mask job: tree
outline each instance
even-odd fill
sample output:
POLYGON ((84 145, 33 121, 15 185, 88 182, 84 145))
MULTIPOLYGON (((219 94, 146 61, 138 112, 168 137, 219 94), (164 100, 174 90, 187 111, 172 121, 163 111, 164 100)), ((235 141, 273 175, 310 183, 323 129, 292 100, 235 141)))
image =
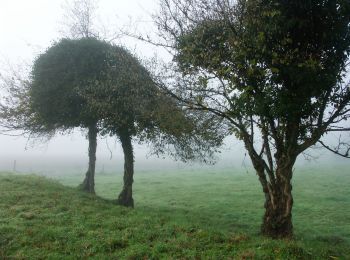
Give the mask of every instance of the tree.
POLYGON ((157 154, 167 153, 184 161, 193 160, 206 160, 211 157, 216 150, 221 144, 223 139, 222 129, 218 130, 216 126, 210 127, 204 126, 213 120, 203 115, 200 120, 193 120, 194 116, 182 110, 175 101, 159 89, 151 74, 135 57, 125 50, 113 45, 109 60, 108 82, 95 81, 98 87, 91 85, 84 94, 91 108, 95 111, 103 111, 103 118, 101 125, 104 133, 118 136, 124 152, 124 186, 116 202, 121 205, 133 208, 134 202, 132 195, 132 189, 134 170, 134 160, 132 140, 138 139, 142 143, 149 143, 153 145, 153 152, 157 154))
POLYGON ((95 24, 95 12, 98 6, 96 0, 75 0, 71 2, 66 1, 62 7, 65 11, 64 20, 64 33, 67 37, 75 39, 84 39, 81 44, 81 51, 89 50, 85 53, 79 53, 79 42, 75 47, 73 42, 63 40, 47 51, 46 55, 42 55, 37 59, 32 72, 38 81, 38 89, 32 89, 33 81, 13 71, 9 77, 1 77, 3 85, 9 94, 1 105, 0 120, 6 132, 17 130, 36 138, 50 138, 58 131, 65 131, 78 126, 88 128, 89 152, 89 162, 86 177, 80 187, 87 192, 94 193, 94 181, 98 128, 98 115, 90 112, 77 91, 69 81, 75 77, 74 73, 81 74, 75 79, 82 82, 84 77, 89 81, 97 77, 98 69, 102 69, 103 60, 99 59, 108 51, 108 44, 92 40, 98 36, 95 24), (52 89, 39 89, 47 86, 47 80, 55 82, 55 72, 65 74, 66 78, 62 78, 57 86, 51 83, 52 89), (81 60, 82 64, 71 64, 78 60, 79 54, 83 54, 81 60), (65 67, 65 63, 78 70, 69 74, 71 68, 65 67), (100 64, 93 68, 93 61, 95 57, 100 64), (76 55, 70 59, 70 52, 65 53, 65 48, 76 55), (55 61, 61 66, 55 71, 55 61), (66 88, 59 89, 62 83, 66 88), (50 93, 60 98, 55 99, 50 93), (42 100, 43 95, 49 95, 42 100), (95 69, 92 75, 88 74, 95 69), (83 68, 86 64, 89 68, 83 68), (87 56, 92 53, 91 57, 87 56))
POLYGON ((36 59, 28 79, 24 79, 21 75, 14 73, 11 77, 3 78, 4 84, 7 88, 9 94, 1 107, 1 117, 3 126, 10 131, 17 130, 36 138, 46 137, 51 138, 57 132, 65 132, 77 127, 88 128, 87 137, 89 141, 89 158, 88 169, 84 180, 79 188, 90 193, 94 193, 94 181, 96 157, 97 137, 100 130, 99 123, 101 116, 100 111, 92 111, 83 95, 84 90, 95 81, 108 80, 103 73, 107 71, 108 65, 105 60, 110 47, 108 43, 91 38, 83 38, 79 40, 64 39, 54 44, 36 59))
POLYGON ((98 15, 99 0, 67 0, 62 4, 62 8, 64 12, 63 18, 61 24, 61 28, 60 32, 63 38, 75 39, 86 38, 95 38, 109 42, 111 42, 117 39, 121 36, 118 32, 111 31, 108 27, 106 21, 103 21, 103 18, 98 15))
POLYGON ((64 131, 79 127, 88 129, 89 149, 89 167, 84 181, 81 186, 83 190, 94 193, 94 178, 95 170, 97 138, 97 134, 117 136, 121 142, 124 154, 124 187, 117 200, 118 204, 133 207, 132 189, 134 169, 134 161, 132 139, 137 137, 140 142, 152 143, 154 152, 158 154, 167 152, 183 160, 206 159, 211 157, 216 149, 222 143, 222 136, 218 135, 219 130, 215 128, 202 127, 210 120, 205 116, 195 122, 191 119, 192 115, 184 112, 174 100, 164 94, 156 85, 150 73, 132 54, 125 49, 93 38, 83 38, 75 40, 64 39, 56 43, 36 59, 31 74, 30 80, 10 90, 12 102, 8 102, 9 106, 4 106, 2 116, 10 124, 16 128, 40 135, 60 131, 64 131))
POLYGON ((79 127, 88 129, 89 151, 89 164, 85 179, 81 186, 82 189, 90 193, 94 193, 94 180, 96 156, 97 136, 100 130, 99 123, 102 116, 100 111, 92 110, 88 103, 83 96, 85 90, 96 81, 102 82, 107 80, 104 74, 107 70, 108 66, 105 61, 109 51, 109 45, 105 43, 92 38, 84 38, 79 40, 73 40, 63 39, 49 48, 46 52, 42 54, 35 60, 31 74, 31 80, 28 91, 30 111, 40 119, 37 123, 44 126, 44 128, 66 130, 79 127))
POLYGON ((161 10, 155 19, 161 35, 164 41, 156 43, 173 51, 174 59, 171 70, 172 76, 178 81, 165 81, 165 88, 176 98, 192 109, 206 111, 224 119, 230 125, 231 131, 239 139, 243 141, 254 166, 265 195, 265 213, 261 229, 263 234, 275 238, 291 237, 293 235, 292 212, 293 200, 291 183, 295 161, 299 155, 319 142, 335 152, 349 158, 350 142, 342 141, 334 150, 320 139, 329 132, 350 131, 345 122, 350 116, 350 84, 344 81, 350 52, 350 2, 346 0, 325 1, 251 0, 228 1, 224 0, 161 0, 161 10))
POLYGON ((63 24, 63 32, 65 37, 74 39, 95 37, 96 39, 98 36, 98 31, 95 24, 96 16, 96 11, 98 7, 98 1, 94 0, 74 0, 69 2, 65 1, 64 5, 62 6, 65 13, 63 19, 62 26, 63 24))

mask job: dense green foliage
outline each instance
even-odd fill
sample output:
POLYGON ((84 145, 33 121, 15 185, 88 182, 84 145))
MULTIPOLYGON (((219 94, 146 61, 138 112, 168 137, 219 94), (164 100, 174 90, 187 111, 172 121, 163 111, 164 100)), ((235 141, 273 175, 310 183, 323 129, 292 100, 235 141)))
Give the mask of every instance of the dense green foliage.
MULTIPOLYGON (((137 209, 131 210, 116 206, 110 201, 82 193, 73 188, 65 187, 58 183, 41 177, 0 174, 0 258, 11 258, 26 259, 49 258, 53 259, 66 258, 71 259, 91 257, 98 259, 118 258, 133 259, 191 259, 196 258, 211 259, 346 259, 350 254, 350 232, 348 224, 349 213, 349 175, 344 174, 347 167, 332 169, 305 169, 296 173, 296 204, 294 218, 296 225, 296 239, 292 241, 267 239, 255 234, 263 209, 261 205, 262 201, 253 173, 224 171, 220 172, 181 172, 155 173, 145 172, 137 175, 135 185, 137 209), (320 204, 313 203, 316 198, 320 198, 320 204), (331 170, 332 178, 328 177, 331 170)), ((123 185, 114 175, 98 175, 96 179, 96 192, 106 199, 113 199, 115 195, 113 191, 114 187, 123 185)), ((63 183, 74 187, 81 181, 81 175, 66 174, 55 176, 63 183)))
POLYGON ((154 152, 161 153, 168 151, 182 160, 199 159, 207 159, 206 153, 212 155, 213 148, 221 144, 223 134, 216 134, 221 131, 217 125, 213 126, 208 124, 208 119, 204 114, 192 121, 192 113, 186 113, 174 100, 164 94, 157 86, 150 72, 142 65, 141 61, 124 48, 93 38, 82 38, 77 40, 63 39, 55 43, 36 59, 32 69, 30 79, 19 82, 8 81, 10 104, 1 107, 1 117, 17 129, 44 134, 53 130, 65 130, 77 127, 88 128, 92 125, 96 125, 101 135, 118 135, 124 133, 137 138, 142 142, 149 142, 154 144, 154 152))
MULTIPOLYGON (((301 143, 316 131, 314 128, 319 128, 316 121, 324 111, 323 106, 332 105, 332 107, 345 105, 339 101, 348 102, 348 92, 339 86, 341 82, 350 51, 350 5, 349 1, 276 1, 253 0, 255 1, 238 1, 231 11, 227 8, 222 10, 238 21, 233 21, 226 17, 219 17, 217 11, 207 10, 213 17, 191 24, 178 39, 176 59, 184 72, 189 73, 203 69, 221 79, 228 81, 227 96, 233 91, 238 90, 237 95, 231 97, 232 109, 237 115, 256 116, 280 120, 281 128, 285 128, 290 121, 295 121, 299 122, 298 142, 301 143)), ((279 133, 283 134, 282 129, 276 129, 279 133)))
POLYGON ((136 134, 137 119, 143 125, 147 125, 153 110, 149 106, 155 103, 158 91, 149 73, 132 54, 125 49, 93 38, 84 38, 76 40, 64 39, 56 43, 36 59, 32 72, 32 81, 29 93, 31 100, 32 110, 36 113, 48 124, 54 125, 58 128, 87 127, 92 123, 99 122, 103 131, 112 134, 127 130, 132 134, 136 134))
POLYGON ((31 100, 32 110, 42 118, 43 122, 49 125, 53 125, 59 128, 88 127, 91 123, 95 123, 101 119, 99 113, 91 108, 84 97, 84 91, 92 85, 96 86, 94 82, 106 82, 105 78, 109 68, 105 58, 108 56, 110 46, 106 43, 90 38, 75 40, 64 39, 55 44, 37 58, 33 66, 32 73, 32 80, 29 93, 31 100))
POLYGON ((140 100, 144 99, 149 87, 148 82, 153 82, 146 71, 132 55, 124 49, 93 38, 84 38, 77 40, 63 39, 56 43, 36 59, 31 73, 32 79, 28 92, 29 98, 29 110, 39 119, 38 123, 48 129, 70 129, 76 127, 88 128, 89 150, 89 167, 84 181, 81 186, 83 190, 94 193, 94 177, 96 156, 97 136, 100 130, 108 131, 111 125, 114 131, 110 134, 121 134, 122 130, 128 139, 133 133, 129 126, 134 126, 134 108, 140 107, 134 102, 130 102, 131 97, 136 97, 140 100), (94 104, 99 103, 114 104, 107 109, 106 107, 100 108, 94 104), (132 93, 137 84, 142 93, 132 93), (113 125, 105 123, 110 123, 111 119, 115 119, 113 125), (135 79, 139 80, 135 85, 135 79), (127 106, 127 109, 122 109, 127 106))

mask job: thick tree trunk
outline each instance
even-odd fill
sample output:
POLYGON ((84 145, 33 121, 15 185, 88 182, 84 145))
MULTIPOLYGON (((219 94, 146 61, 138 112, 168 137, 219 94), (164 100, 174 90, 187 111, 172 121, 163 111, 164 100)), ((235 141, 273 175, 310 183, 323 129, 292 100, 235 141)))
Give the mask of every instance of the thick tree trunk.
POLYGON ((94 178, 95 174, 96 155, 97 141, 97 136, 98 132, 97 125, 96 123, 91 125, 88 129, 89 151, 88 149, 89 159, 89 163, 85 178, 83 182, 80 186, 80 188, 84 191, 95 194, 93 193, 95 193, 94 185, 95 186, 94 178))
MULTIPOLYGON (((251 127, 252 131, 251 135, 243 131, 243 138, 245 145, 261 183, 265 197, 265 212, 261 229, 262 234, 271 238, 290 238, 293 236, 292 213, 293 202, 292 191, 292 186, 291 182, 293 174, 293 167, 298 155, 298 140, 299 126, 298 122, 289 122, 286 131, 285 136, 279 136, 273 122, 268 124, 275 130, 271 130, 272 138, 275 142, 275 152, 272 157, 273 150, 270 149, 268 130, 268 125, 262 120, 264 126, 262 130, 263 145, 261 153, 257 153, 254 146, 253 132, 254 126, 251 127)), ((253 119, 251 121, 253 126, 253 119)))
POLYGON ((291 182, 292 176, 292 165, 281 167, 277 166, 276 175, 276 179, 273 184, 269 183, 268 185, 268 189, 264 190, 265 194, 265 213, 263 219, 263 223, 261 227, 262 234, 269 237, 274 238, 290 238, 293 236, 292 213, 293 200, 292 193, 292 186, 291 182))
POLYGON ((134 160, 132 143, 131 136, 127 133, 125 134, 121 134, 120 137, 121 142, 124 154, 124 176, 123 178, 124 182, 123 189, 119 195, 118 199, 117 200, 117 204, 128 207, 134 207, 134 201, 132 195, 133 173, 134 175, 134 160))

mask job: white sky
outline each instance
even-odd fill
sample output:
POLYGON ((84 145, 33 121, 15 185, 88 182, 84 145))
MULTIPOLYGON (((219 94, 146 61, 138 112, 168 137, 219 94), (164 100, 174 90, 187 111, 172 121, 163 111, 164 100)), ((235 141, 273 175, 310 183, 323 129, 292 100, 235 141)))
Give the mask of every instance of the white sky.
MULTIPOLYGON (((62 25, 64 11, 62 8, 66 0, 0 0, 0 32, 1 36, 0 47, 0 52, 2 56, 13 58, 31 59, 39 51, 45 50, 53 41, 61 37, 59 32, 62 25)), ((147 22, 147 26, 152 26, 150 15, 157 9, 157 0, 100 0, 97 12, 97 22, 106 24, 111 31, 118 31, 118 27, 121 27, 129 23, 129 20, 147 22)))
MULTIPOLYGON (((37 54, 44 51, 54 41, 62 36, 59 32, 62 27, 63 12, 62 5, 66 0, 0 0, 0 71, 6 69, 7 62, 14 65, 30 64, 37 54)), ((22 137, 16 137, 0 136, 0 170, 12 170, 14 160, 17 160, 17 169, 25 171, 49 171, 58 165, 68 169, 84 169, 87 162, 87 142, 84 136, 77 130, 74 135, 57 137, 46 144, 37 144, 33 147, 28 145, 26 139, 22 137)), ((97 15, 97 22, 104 24, 112 32, 129 23, 130 19, 137 22, 141 31, 148 30, 152 31, 153 26, 150 14, 155 12, 158 7, 158 0, 100 0, 97 15)), ((109 167, 117 167, 120 171, 122 167, 122 154, 119 146, 113 139, 99 140, 97 159, 97 171, 105 165, 109 167), (109 160, 110 153, 106 145, 107 140, 114 155, 113 161, 109 160)), ((245 164, 249 164, 249 159, 244 159, 245 152, 241 144, 231 139, 229 147, 233 147, 233 150, 227 151, 223 157, 227 159, 225 165, 240 167, 245 164)), ((168 160, 162 161, 152 157, 145 162, 146 147, 136 146, 136 166, 145 167, 149 169, 166 166, 183 167, 179 164, 173 163, 168 160)), ((150 46, 129 39, 118 41, 136 52, 140 57, 152 56, 155 50, 150 46)))

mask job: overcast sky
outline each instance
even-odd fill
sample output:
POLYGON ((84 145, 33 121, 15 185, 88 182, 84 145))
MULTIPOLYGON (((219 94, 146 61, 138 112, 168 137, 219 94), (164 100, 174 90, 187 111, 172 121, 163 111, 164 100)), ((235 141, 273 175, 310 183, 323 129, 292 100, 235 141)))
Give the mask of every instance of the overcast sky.
MULTIPOLYGON (((0 44, 1 50, 1 55, 8 58, 32 59, 38 52, 44 50, 55 40, 59 39, 63 35, 60 33, 64 19, 64 11, 63 7, 67 1, 69 4, 72 0, 1 0, 0 17, 0 26, 1 40, 0 44)), ((152 26, 152 21, 150 16, 157 8, 157 0, 99 0, 97 13, 96 23, 105 25, 111 32, 116 32, 132 19, 135 22, 147 23, 148 28, 152 26)), ((128 46, 132 48, 135 46, 128 46)))
MULTIPOLYGON (((8 63, 16 66, 25 64, 30 65, 35 57, 51 45, 53 41, 58 40, 62 35, 64 11, 62 7, 66 1, 62 0, 1 0, 0 17, 0 71, 5 71, 8 63)), ((70 169, 75 167, 79 170, 87 164, 87 142, 83 133, 77 130, 74 134, 67 136, 59 136, 53 139, 48 143, 41 144, 37 142, 33 145, 22 137, 16 137, 0 136, 0 170, 12 170, 14 160, 17 160, 17 168, 24 170, 42 171, 54 168, 57 164, 70 169), (53 158, 58 158, 57 162, 53 163, 53 158)), ((158 9, 158 0, 99 0, 96 22, 109 30, 111 34, 133 21, 142 31, 146 29, 152 31, 153 25, 150 15, 158 9)), ((101 169, 105 166, 122 168, 122 153, 119 145, 113 138, 98 141, 97 169, 101 169), (110 160, 110 149, 113 153, 113 160, 110 160)), ((225 165, 230 167, 234 165, 239 167, 249 164, 249 160, 244 158, 245 151, 239 142, 232 139, 228 143, 222 156, 225 165)), ((136 145, 136 166, 140 168, 144 167, 150 169, 165 166, 184 167, 180 164, 172 163, 168 160, 164 161, 153 158, 146 160, 147 148, 136 145)), ((154 48, 130 39, 120 39, 116 42, 126 45, 130 49, 135 50, 140 57, 152 56, 155 50, 154 48)))

